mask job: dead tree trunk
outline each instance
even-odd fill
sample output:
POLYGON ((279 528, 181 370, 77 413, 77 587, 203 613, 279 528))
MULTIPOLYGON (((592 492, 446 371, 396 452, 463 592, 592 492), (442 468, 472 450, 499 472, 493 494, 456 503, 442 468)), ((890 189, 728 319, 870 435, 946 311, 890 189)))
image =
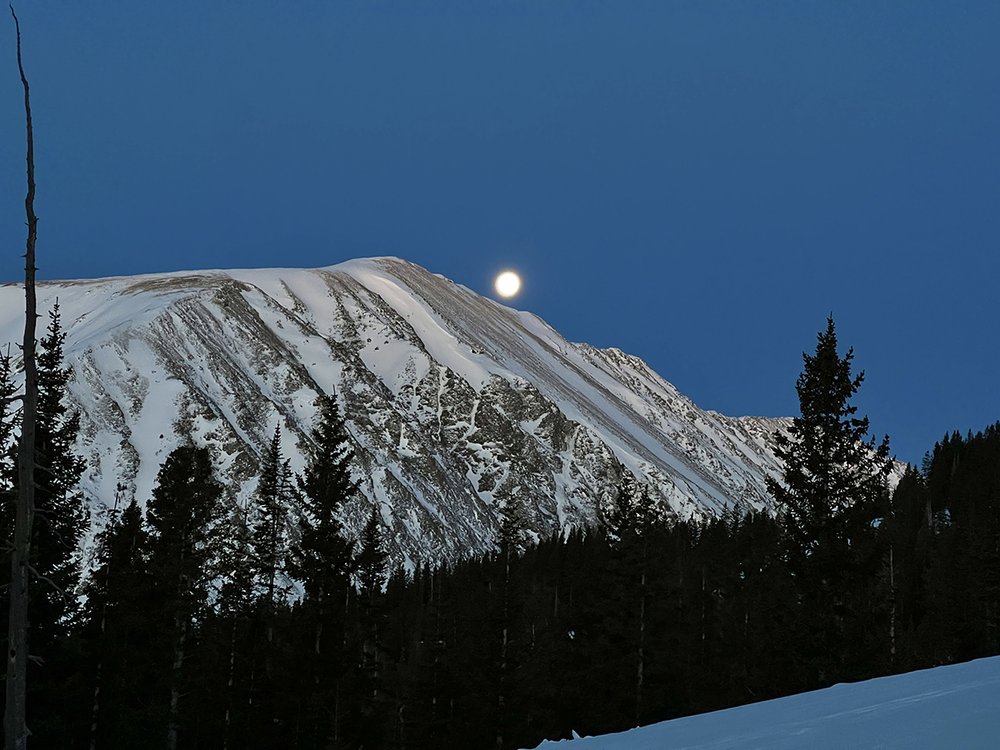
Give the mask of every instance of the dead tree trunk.
POLYGON ((27 189, 25 204, 28 231, 25 258, 25 323, 22 347, 25 375, 21 433, 18 450, 18 488, 14 540, 11 556, 11 575, 9 591, 9 617, 5 717, 5 747, 9 750, 26 750, 28 731, 26 721, 26 689, 28 608, 29 558, 34 506, 35 429, 37 394, 37 373, 35 357, 36 300, 35 291, 35 247, 37 232, 37 220, 33 205, 35 193, 33 139, 29 89, 22 62, 20 27, 14 8, 10 6, 16 29, 18 66, 24 93, 27 140, 26 156, 27 168, 27 189))

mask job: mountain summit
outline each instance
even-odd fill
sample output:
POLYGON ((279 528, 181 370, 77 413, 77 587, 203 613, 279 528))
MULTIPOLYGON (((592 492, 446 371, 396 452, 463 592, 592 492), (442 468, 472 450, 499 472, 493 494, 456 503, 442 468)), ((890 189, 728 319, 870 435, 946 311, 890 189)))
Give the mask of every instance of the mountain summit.
MULTIPOLYGON (((526 505, 530 527, 542 535, 594 522, 626 472, 649 484, 656 502, 680 517, 716 514, 729 507, 761 509, 769 503, 763 478, 780 473, 770 437, 784 420, 728 417, 700 409, 640 360, 620 351, 570 343, 536 316, 506 307, 401 259, 376 257, 318 269, 266 269, 189 272, 45 283, 38 288, 42 317, 59 300, 73 405, 81 414, 80 452, 88 460, 83 488, 95 503, 111 503, 116 493, 146 501, 161 462, 186 434, 217 449, 219 476, 240 499, 253 491, 258 457, 279 423, 293 468, 312 423, 316 395, 336 391, 356 453, 356 469, 363 495, 347 512, 346 527, 357 531, 375 503, 380 509, 395 560, 410 564, 491 549, 497 532, 499 505, 516 496, 526 505)), ((24 293, 18 285, 0 285, 0 342, 20 340, 24 293)))

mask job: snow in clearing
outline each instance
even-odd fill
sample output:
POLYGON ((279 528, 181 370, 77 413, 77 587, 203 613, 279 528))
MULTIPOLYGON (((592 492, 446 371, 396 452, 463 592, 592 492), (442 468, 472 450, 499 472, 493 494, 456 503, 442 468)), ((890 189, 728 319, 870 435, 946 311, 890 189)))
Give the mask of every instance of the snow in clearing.
POLYGON ((822 690, 661 723, 614 734, 558 742, 546 741, 537 750, 786 750, 805 748, 812 750, 839 750, 845 748, 927 750, 951 749, 960 750, 994 749, 1000 746, 1000 656, 850 684, 841 684, 822 690))

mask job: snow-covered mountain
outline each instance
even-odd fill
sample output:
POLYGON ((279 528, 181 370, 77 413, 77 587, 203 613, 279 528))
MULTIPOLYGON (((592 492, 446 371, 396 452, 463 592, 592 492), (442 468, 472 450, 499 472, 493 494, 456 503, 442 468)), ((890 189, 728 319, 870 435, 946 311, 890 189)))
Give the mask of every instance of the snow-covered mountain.
MULTIPOLYGON (((728 417, 699 408, 639 359, 619 351, 568 342, 536 316, 506 307, 401 259, 379 257, 318 269, 270 269, 187 272, 41 284, 38 297, 43 316, 58 298, 72 373, 71 396, 83 422, 79 449, 88 461, 84 487, 95 503, 111 503, 119 485, 142 502, 148 497, 160 464, 185 431, 218 448, 220 476, 239 498, 252 492, 258 456, 279 422, 295 469, 315 412, 316 394, 336 391, 353 441, 363 495, 347 512, 346 524, 356 530, 373 502, 381 509, 397 561, 444 559, 492 547, 498 523, 497 506, 515 494, 527 501, 533 529, 541 535, 596 520, 599 505, 611 496, 625 471, 648 483, 664 506, 682 517, 717 513, 728 507, 766 507, 765 476, 779 472, 770 439, 782 420, 728 417)), ((0 285, 0 342, 21 340, 24 293, 18 285, 0 285)))
POLYGON ((848 684, 739 707, 677 719, 619 733, 572 740, 543 742, 536 750, 663 750, 670 747, 691 750, 798 750, 839 750, 850 748, 873 750, 941 750, 948 747, 964 750, 992 750, 1000 744, 1000 714, 996 709, 1000 696, 1000 656, 848 684))

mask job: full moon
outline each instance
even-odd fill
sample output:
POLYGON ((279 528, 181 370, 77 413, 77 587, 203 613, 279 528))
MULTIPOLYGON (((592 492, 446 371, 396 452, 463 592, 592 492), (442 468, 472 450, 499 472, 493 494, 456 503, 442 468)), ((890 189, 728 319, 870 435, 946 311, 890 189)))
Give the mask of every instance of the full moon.
POLYGON ((516 295, 519 291, 521 287, 521 279, 514 271, 504 271, 497 276, 495 280, 494 285, 497 294, 504 298, 510 298, 516 295))

